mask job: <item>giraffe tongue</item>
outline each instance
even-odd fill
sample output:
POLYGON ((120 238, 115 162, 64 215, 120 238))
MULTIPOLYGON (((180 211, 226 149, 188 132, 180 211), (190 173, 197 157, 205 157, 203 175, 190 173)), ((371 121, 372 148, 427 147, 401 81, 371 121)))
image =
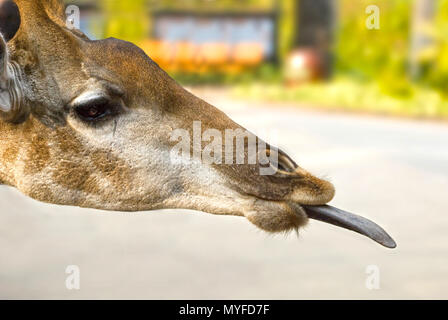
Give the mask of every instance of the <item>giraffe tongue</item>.
POLYGON ((309 218, 321 221, 354 231, 370 238, 371 239, 388 248, 396 248, 396 243, 380 226, 369 220, 360 216, 356 215, 328 205, 322 206, 303 206, 309 218))

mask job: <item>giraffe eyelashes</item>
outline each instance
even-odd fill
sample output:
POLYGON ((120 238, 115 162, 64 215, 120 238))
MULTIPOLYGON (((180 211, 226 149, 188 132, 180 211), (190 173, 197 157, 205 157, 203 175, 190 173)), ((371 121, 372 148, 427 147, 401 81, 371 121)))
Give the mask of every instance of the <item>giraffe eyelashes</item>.
POLYGON ((77 114, 82 120, 91 121, 100 119, 106 116, 111 112, 107 103, 97 103, 95 104, 89 104, 76 107, 75 111, 77 114))
POLYGON ((94 123, 112 118, 118 114, 120 109, 120 105, 103 97, 92 101, 88 101, 78 105, 74 106, 74 111, 78 118, 79 118, 84 122, 94 123))

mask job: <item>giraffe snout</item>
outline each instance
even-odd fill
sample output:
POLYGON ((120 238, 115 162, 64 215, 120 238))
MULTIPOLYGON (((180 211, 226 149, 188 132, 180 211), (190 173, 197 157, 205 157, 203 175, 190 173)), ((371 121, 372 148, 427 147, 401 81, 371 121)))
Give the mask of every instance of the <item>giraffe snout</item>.
POLYGON ((280 150, 276 151, 270 151, 271 159, 278 159, 274 164, 276 171, 276 175, 284 178, 290 180, 293 189, 289 196, 285 199, 303 205, 322 205, 328 203, 334 198, 335 190, 333 184, 328 181, 315 177, 307 171, 300 167, 285 153, 280 150), (277 153, 272 158, 273 152, 277 153))

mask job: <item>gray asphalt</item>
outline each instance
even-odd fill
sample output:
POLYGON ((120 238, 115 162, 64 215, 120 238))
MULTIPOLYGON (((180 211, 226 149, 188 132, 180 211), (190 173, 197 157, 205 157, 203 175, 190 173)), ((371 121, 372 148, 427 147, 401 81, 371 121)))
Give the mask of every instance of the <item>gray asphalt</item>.
POLYGON ((337 194, 332 204, 368 217, 383 226, 396 240, 398 248, 394 250, 385 249, 368 239, 351 232, 313 221, 299 234, 271 236, 260 231, 243 218, 211 216, 205 213, 169 210, 139 213, 112 213, 43 204, 27 198, 12 188, 0 186, 0 298, 30 298, 95 299, 99 298, 150 299, 385 299, 448 299, 448 125, 415 121, 307 111, 292 105, 275 105, 231 100, 225 96, 199 92, 241 124, 261 135, 278 134, 278 145, 290 154, 301 166, 318 175, 330 179, 336 186, 337 194), (80 269, 80 290, 68 290, 65 286, 67 265, 77 265, 80 269), (379 269, 379 289, 369 289, 366 285, 369 275, 366 271, 372 264, 379 269))

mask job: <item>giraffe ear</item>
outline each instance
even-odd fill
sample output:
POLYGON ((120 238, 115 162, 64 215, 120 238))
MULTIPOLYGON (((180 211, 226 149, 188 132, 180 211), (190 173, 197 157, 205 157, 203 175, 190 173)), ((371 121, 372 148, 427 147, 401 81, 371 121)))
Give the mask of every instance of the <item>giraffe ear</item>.
POLYGON ((12 108, 12 100, 9 93, 10 81, 10 76, 8 70, 8 52, 7 48, 6 43, 2 35, 0 33, 0 110, 3 112, 9 112, 12 108))
POLYGON ((20 25, 20 16, 17 5, 11 0, 0 0, 0 112, 5 115, 13 110, 13 101, 11 89, 14 85, 13 76, 10 72, 8 50, 6 42, 13 38, 20 25))
POLYGON ((16 73, 9 60, 8 50, 6 42, 0 33, 0 114, 3 118, 7 120, 14 121, 21 112, 21 92, 19 86, 19 82, 16 78, 16 73))

